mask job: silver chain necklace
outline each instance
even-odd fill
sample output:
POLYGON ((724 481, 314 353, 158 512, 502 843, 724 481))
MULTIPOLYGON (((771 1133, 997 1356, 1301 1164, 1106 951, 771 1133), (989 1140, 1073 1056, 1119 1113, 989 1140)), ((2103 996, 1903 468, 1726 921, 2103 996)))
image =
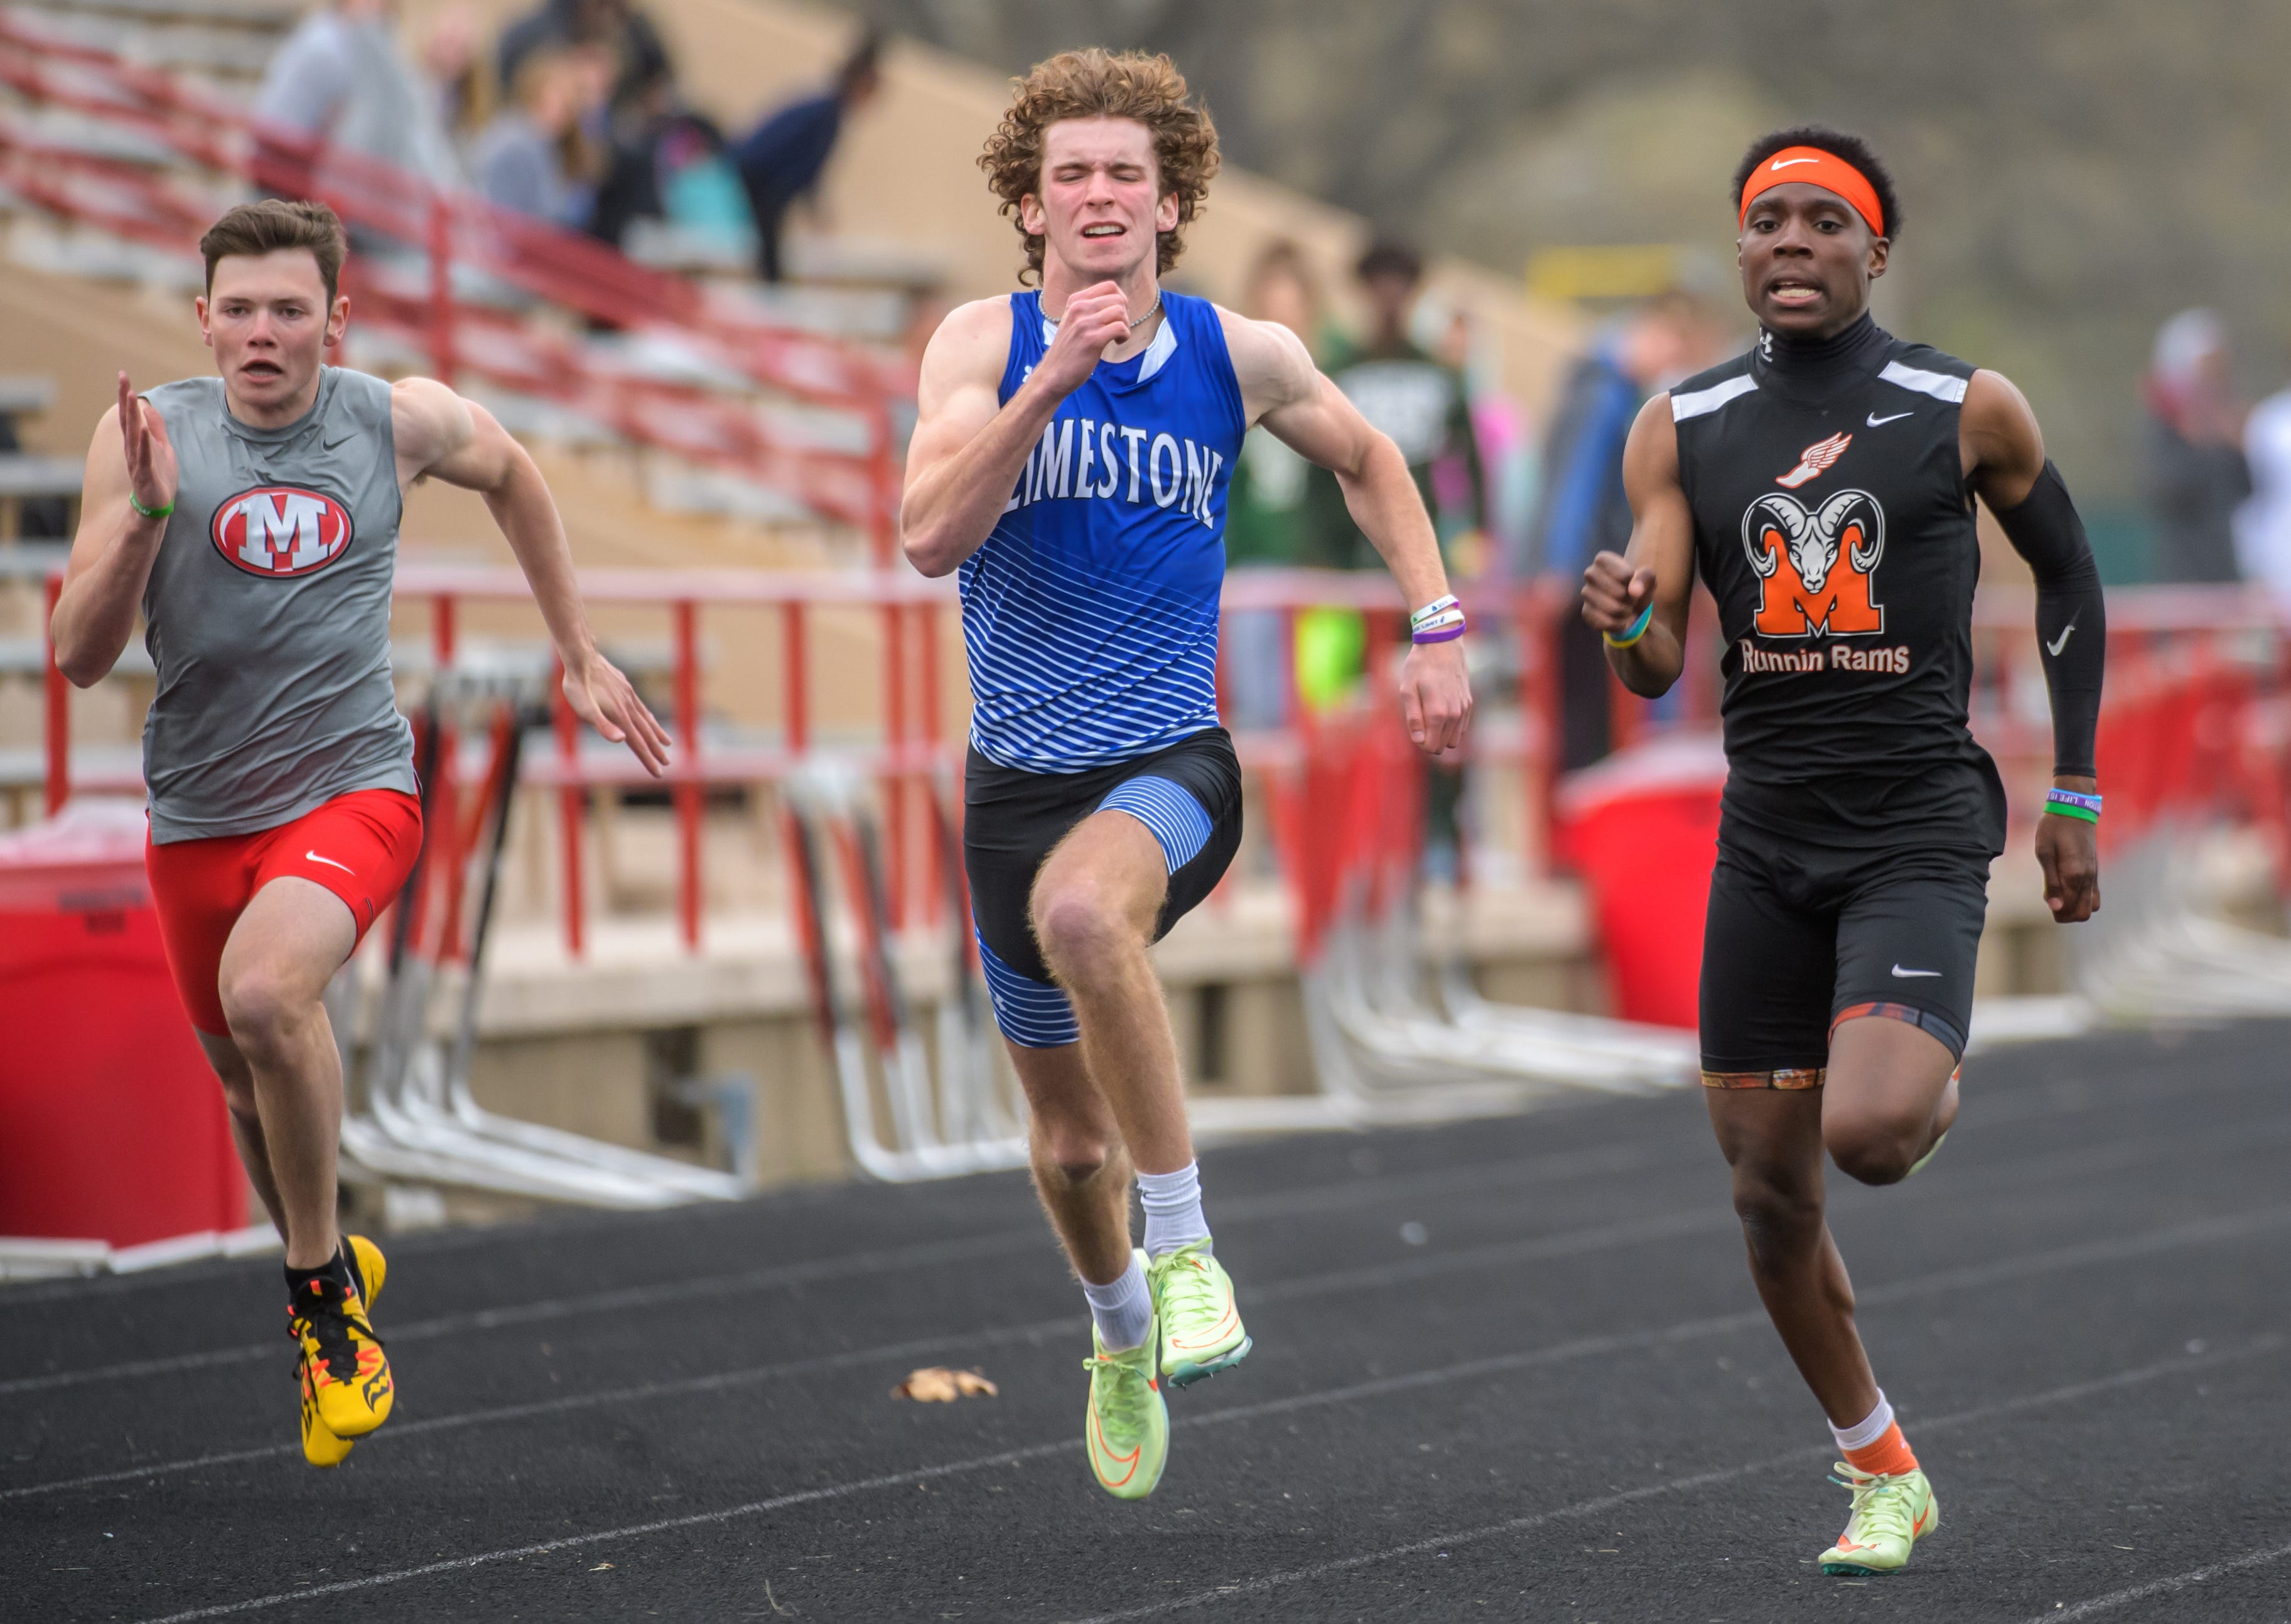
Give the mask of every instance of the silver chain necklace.
MULTIPOLYGON (((1162 310, 1162 293, 1157 290, 1155 300, 1148 310, 1139 317, 1127 322, 1128 330, 1134 331, 1148 321, 1162 310)), ((1062 324, 1062 318, 1049 320, 1053 329, 1062 324)))

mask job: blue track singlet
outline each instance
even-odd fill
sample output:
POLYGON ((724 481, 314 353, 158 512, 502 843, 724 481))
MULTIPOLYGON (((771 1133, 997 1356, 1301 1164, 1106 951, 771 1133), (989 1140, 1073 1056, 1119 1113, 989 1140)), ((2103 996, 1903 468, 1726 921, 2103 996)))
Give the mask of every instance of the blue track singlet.
MULTIPOLYGON (((971 743, 990 762, 1036 773, 1072 773, 1147 754, 1217 723, 1215 667, 1226 491, 1247 428, 1242 403, 1217 311, 1209 301, 1164 292, 1162 327, 1143 352, 1121 363, 1104 363, 1061 404, 1040 439, 993 533, 960 568, 963 624, 974 702, 971 743)), ((1033 292, 1011 294, 1013 327, 1000 398, 1007 404, 1043 355, 1056 331, 1033 292)))

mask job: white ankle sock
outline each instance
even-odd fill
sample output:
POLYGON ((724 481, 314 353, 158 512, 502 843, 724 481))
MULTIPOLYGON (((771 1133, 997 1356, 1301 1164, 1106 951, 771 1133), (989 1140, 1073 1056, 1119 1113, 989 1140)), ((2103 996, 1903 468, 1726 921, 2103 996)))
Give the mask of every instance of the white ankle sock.
POLYGON ((1137 1347, 1144 1342, 1151 1323, 1153 1305, 1144 1269, 1134 1251, 1126 1271, 1113 1282, 1102 1285, 1082 1282, 1102 1345, 1107 1352, 1117 1352, 1137 1347))
POLYGON ((1175 1171, 1160 1174, 1139 1172, 1137 1181, 1146 1218, 1144 1245, 1149 1258, 1157 1258, 1193 1242, 1210 1242, 1210 1232, 1203 1214, 1197 1161, 1175 1171))
POLYGON ((1876 1408, 1859 1423, 1848 1428, 1839 1428, 1832 1422, 1831 1430, 1839 1449, 1845 1451, 1866 1448, 1882 1437, 1895 1420, 1893 1409, 1880 1389, 1876 1408))

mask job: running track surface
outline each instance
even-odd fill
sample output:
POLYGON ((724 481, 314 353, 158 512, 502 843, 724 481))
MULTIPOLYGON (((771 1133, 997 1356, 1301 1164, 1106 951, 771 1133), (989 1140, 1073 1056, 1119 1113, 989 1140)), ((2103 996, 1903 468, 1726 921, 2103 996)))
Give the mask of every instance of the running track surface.
POLYGON ((1259 1143, 1205 1158, 1208 1207, 1258 1346, 1243 1368, 1172 1397, 1172 1463, 1149 1502, 1116 1504, 1090 1486, 1079 1443, 1087 1331, 1021 1178, 804 1192, 743 1206, 400 1239, 379 1316, 400 1384, 397 1417, 331 1475, 303 1466, 275 1260, 0 1292, 0 1605, 9 1620, 204 1618, 1395 1620, 2258 1620, 2291 1618, 2291 1114, 2284 1027, 2252 1026, 1995 1051, 1968 1066, 1961 1124, 1937 1162, 1901 1188, 1873 1193, 1833 1179, 1833 1221, 1861 1292, 1863 1333, 1938 1491, 1944 1523, 1901 1578, 1825 1580, 1813 1564, 1845 1516, 1823 1424, 1755 1304, 1699 1090, 1459 1127, 1259 1143), (982 1367, 1001 1396, 938 1406, 891 1402, 892 1383, 926 1363, 982 1367))

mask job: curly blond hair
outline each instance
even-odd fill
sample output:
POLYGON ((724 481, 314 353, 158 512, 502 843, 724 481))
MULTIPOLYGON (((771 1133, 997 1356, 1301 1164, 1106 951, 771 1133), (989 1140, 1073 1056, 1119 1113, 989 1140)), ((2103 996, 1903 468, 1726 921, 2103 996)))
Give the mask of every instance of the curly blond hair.
POLYGON ((1039 194, 1045 132, 1057 121, 1105 117, 1135 120, 1153 134, 1162 195, 1176 196, 1178 225, 1157 237, 1157 270, 1166 274, 1182 253, 1185 229, 1198 216, 1220 162, 1216 129, 1207 109, 1189 101, 1186 83, 1167 54, 1116 53, 1094 48, 1061 53, 1037 65, 1016 87, 1014 98, 977 161, 1024 241, 1027 262, 1020 282, 1040 281, 1043 267, 1044 238, 1026 231, 1018 209, 1022 197, 1039 194))

